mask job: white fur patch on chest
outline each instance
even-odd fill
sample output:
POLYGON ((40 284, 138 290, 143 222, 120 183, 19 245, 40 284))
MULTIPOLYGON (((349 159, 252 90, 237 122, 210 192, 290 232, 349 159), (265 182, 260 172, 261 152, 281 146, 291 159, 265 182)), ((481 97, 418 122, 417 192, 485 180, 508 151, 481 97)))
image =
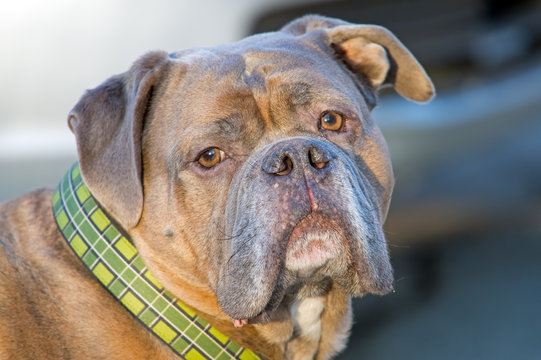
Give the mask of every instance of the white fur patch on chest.
POLYGON ((325 305, 323 297, 312 297, 295 301, 291 306, 290 311, 295 331, 299 336, 311 341, 319 341, 321 334, 321 315, 324 309, 325 305))

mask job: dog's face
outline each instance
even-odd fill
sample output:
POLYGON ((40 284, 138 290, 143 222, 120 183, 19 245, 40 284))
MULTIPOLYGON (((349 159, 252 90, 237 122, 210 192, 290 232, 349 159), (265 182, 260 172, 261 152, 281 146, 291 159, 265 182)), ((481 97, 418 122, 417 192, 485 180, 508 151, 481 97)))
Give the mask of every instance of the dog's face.
POLYGON ((393 176, 385 142, 369 114, 375 103, 375 93, 380 86, 390 82, 403 96, 420 101, 428 100, 433 94, 432 85, 421 67, 403 46, 384 29, 349 25, 336 20, 321 18, 305 18, 289 25, 280 32, 254 36, 234 44, 208 49, 187 50, 172 54, 152 53, 140 59, 130 70, 86 94, 72 112, 69 123, 77 136, 82 172, 90 188, 105 207, 131 233, 145 261, 161 282, 174 293, 188 286, 212 291, 224 312, 233 318, 261 322, 270 320, 280 306, 299 298, 326 294, 334 282, 350 295, 368 293, 384 294, 392 288, 392 273, 382 228, 392 192, 393 176))

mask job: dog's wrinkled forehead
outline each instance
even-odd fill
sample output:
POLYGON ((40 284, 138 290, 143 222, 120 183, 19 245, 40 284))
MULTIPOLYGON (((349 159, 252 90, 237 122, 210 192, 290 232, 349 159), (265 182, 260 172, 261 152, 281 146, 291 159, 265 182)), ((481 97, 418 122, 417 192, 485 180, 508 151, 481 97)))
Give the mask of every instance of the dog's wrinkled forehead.
POLYGON ((301 36, 295 36, 281 32, 275 32, 251 36, 240 41, 215 47, 182 50, 171 54, 172 58, 182 59, 194 65, 200 66, 204 69, 209 69, 210 64, 217 75, 240 70, 249 74, 259 71, 261 75, 271 75, 276 72, 282 73, 301 68, 316 70, 324 70, 323 59, 328 64, 332 55, 331 51, 328 46, 324 46, 322 41, 321 46, 314 42, 314 39, 301 36))
POLYGON ((323 110, 334 107, 358 113, 367 111, 364 99, 349 74, 340 66, 328 47, 319 46, 311 40, 280 33, 271 33, 251 37, 235 43, 208 49, 193 49, 171 54, 186 68, 182 75, 182 85, 178 90, 184 99, 189 99, 191 111, 196 111, 201 124, 207 124, 223 117, 239 118, 245 115, 254 116, 263 121, 266 128, 286 128, 291 119, 291 114, 307 107, 318 105, 323 110), (249 110, 250 114, 240 114, 249 110), (208 119, 204 114, 211 114, 208 119))

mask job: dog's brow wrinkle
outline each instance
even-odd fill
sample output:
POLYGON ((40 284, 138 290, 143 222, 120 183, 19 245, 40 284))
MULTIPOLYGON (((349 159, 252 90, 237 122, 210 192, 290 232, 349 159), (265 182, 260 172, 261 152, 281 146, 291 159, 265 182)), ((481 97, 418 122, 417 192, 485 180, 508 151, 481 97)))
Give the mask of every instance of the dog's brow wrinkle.
POLYGON ((206 128, 194 135, 194 134, 187 133, 183 136, 187 137, 182 141, 187 141, 193 143, 204 140, 203 142, 210 141, 213 139, 223 139, 229 142, 234 142, 238 140, 242 131, 241 119, 243 118, 238 114, 233 114, 235 115, 228 116, 215 121, 208 124, 206 128))
POLYGON ((289 103, 294 106, 297 105, 304 105, 310 102, 312 98, 311 93, 311 86, 305 83, 301 83, 285 84, 280 86, 280 90, 284 92, 284 94, 287 98, 289 103))
POLYGON ((231 134, 235 134, 237 135, 241 132, 241 128, 238 120, 239 120, 240 116, 232 116, 234 117, 229 117, 227 118, 221 119, 216 123, 221 133, 231 134))
POLYGON ((250 52, 244 54, 244 59, 245 67, 241 78, 250 93, 258 112, 259 117, 263 122, 266 128, 271 128, 274 124, 270 98, 269 94, 272 90, 268 83, 269 78, 268 74, 275 70, 276 65, 271 61, 257 53, 250 52))

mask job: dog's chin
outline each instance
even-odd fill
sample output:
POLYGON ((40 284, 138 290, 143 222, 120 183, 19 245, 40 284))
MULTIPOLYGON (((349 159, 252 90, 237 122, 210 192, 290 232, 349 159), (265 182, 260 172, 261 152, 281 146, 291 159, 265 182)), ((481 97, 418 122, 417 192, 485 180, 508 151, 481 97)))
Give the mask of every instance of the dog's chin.
MULTIPOLYGON (((351 263, 346 238, 337 223, 321 214, 311 213, 296 225, 287 240, 283 270, 280 275, 279 280, 268 303, 261 313, 249 320, 249 323, 266 323, 273 320, 281 320, 283 316, 289 316, 289 307, 295 301, 303 298, 321 296, 329 293, 335 279, 348 279, 347 273, 351 263)), ((354 284, 347 284, 348 289, 354 284)))

